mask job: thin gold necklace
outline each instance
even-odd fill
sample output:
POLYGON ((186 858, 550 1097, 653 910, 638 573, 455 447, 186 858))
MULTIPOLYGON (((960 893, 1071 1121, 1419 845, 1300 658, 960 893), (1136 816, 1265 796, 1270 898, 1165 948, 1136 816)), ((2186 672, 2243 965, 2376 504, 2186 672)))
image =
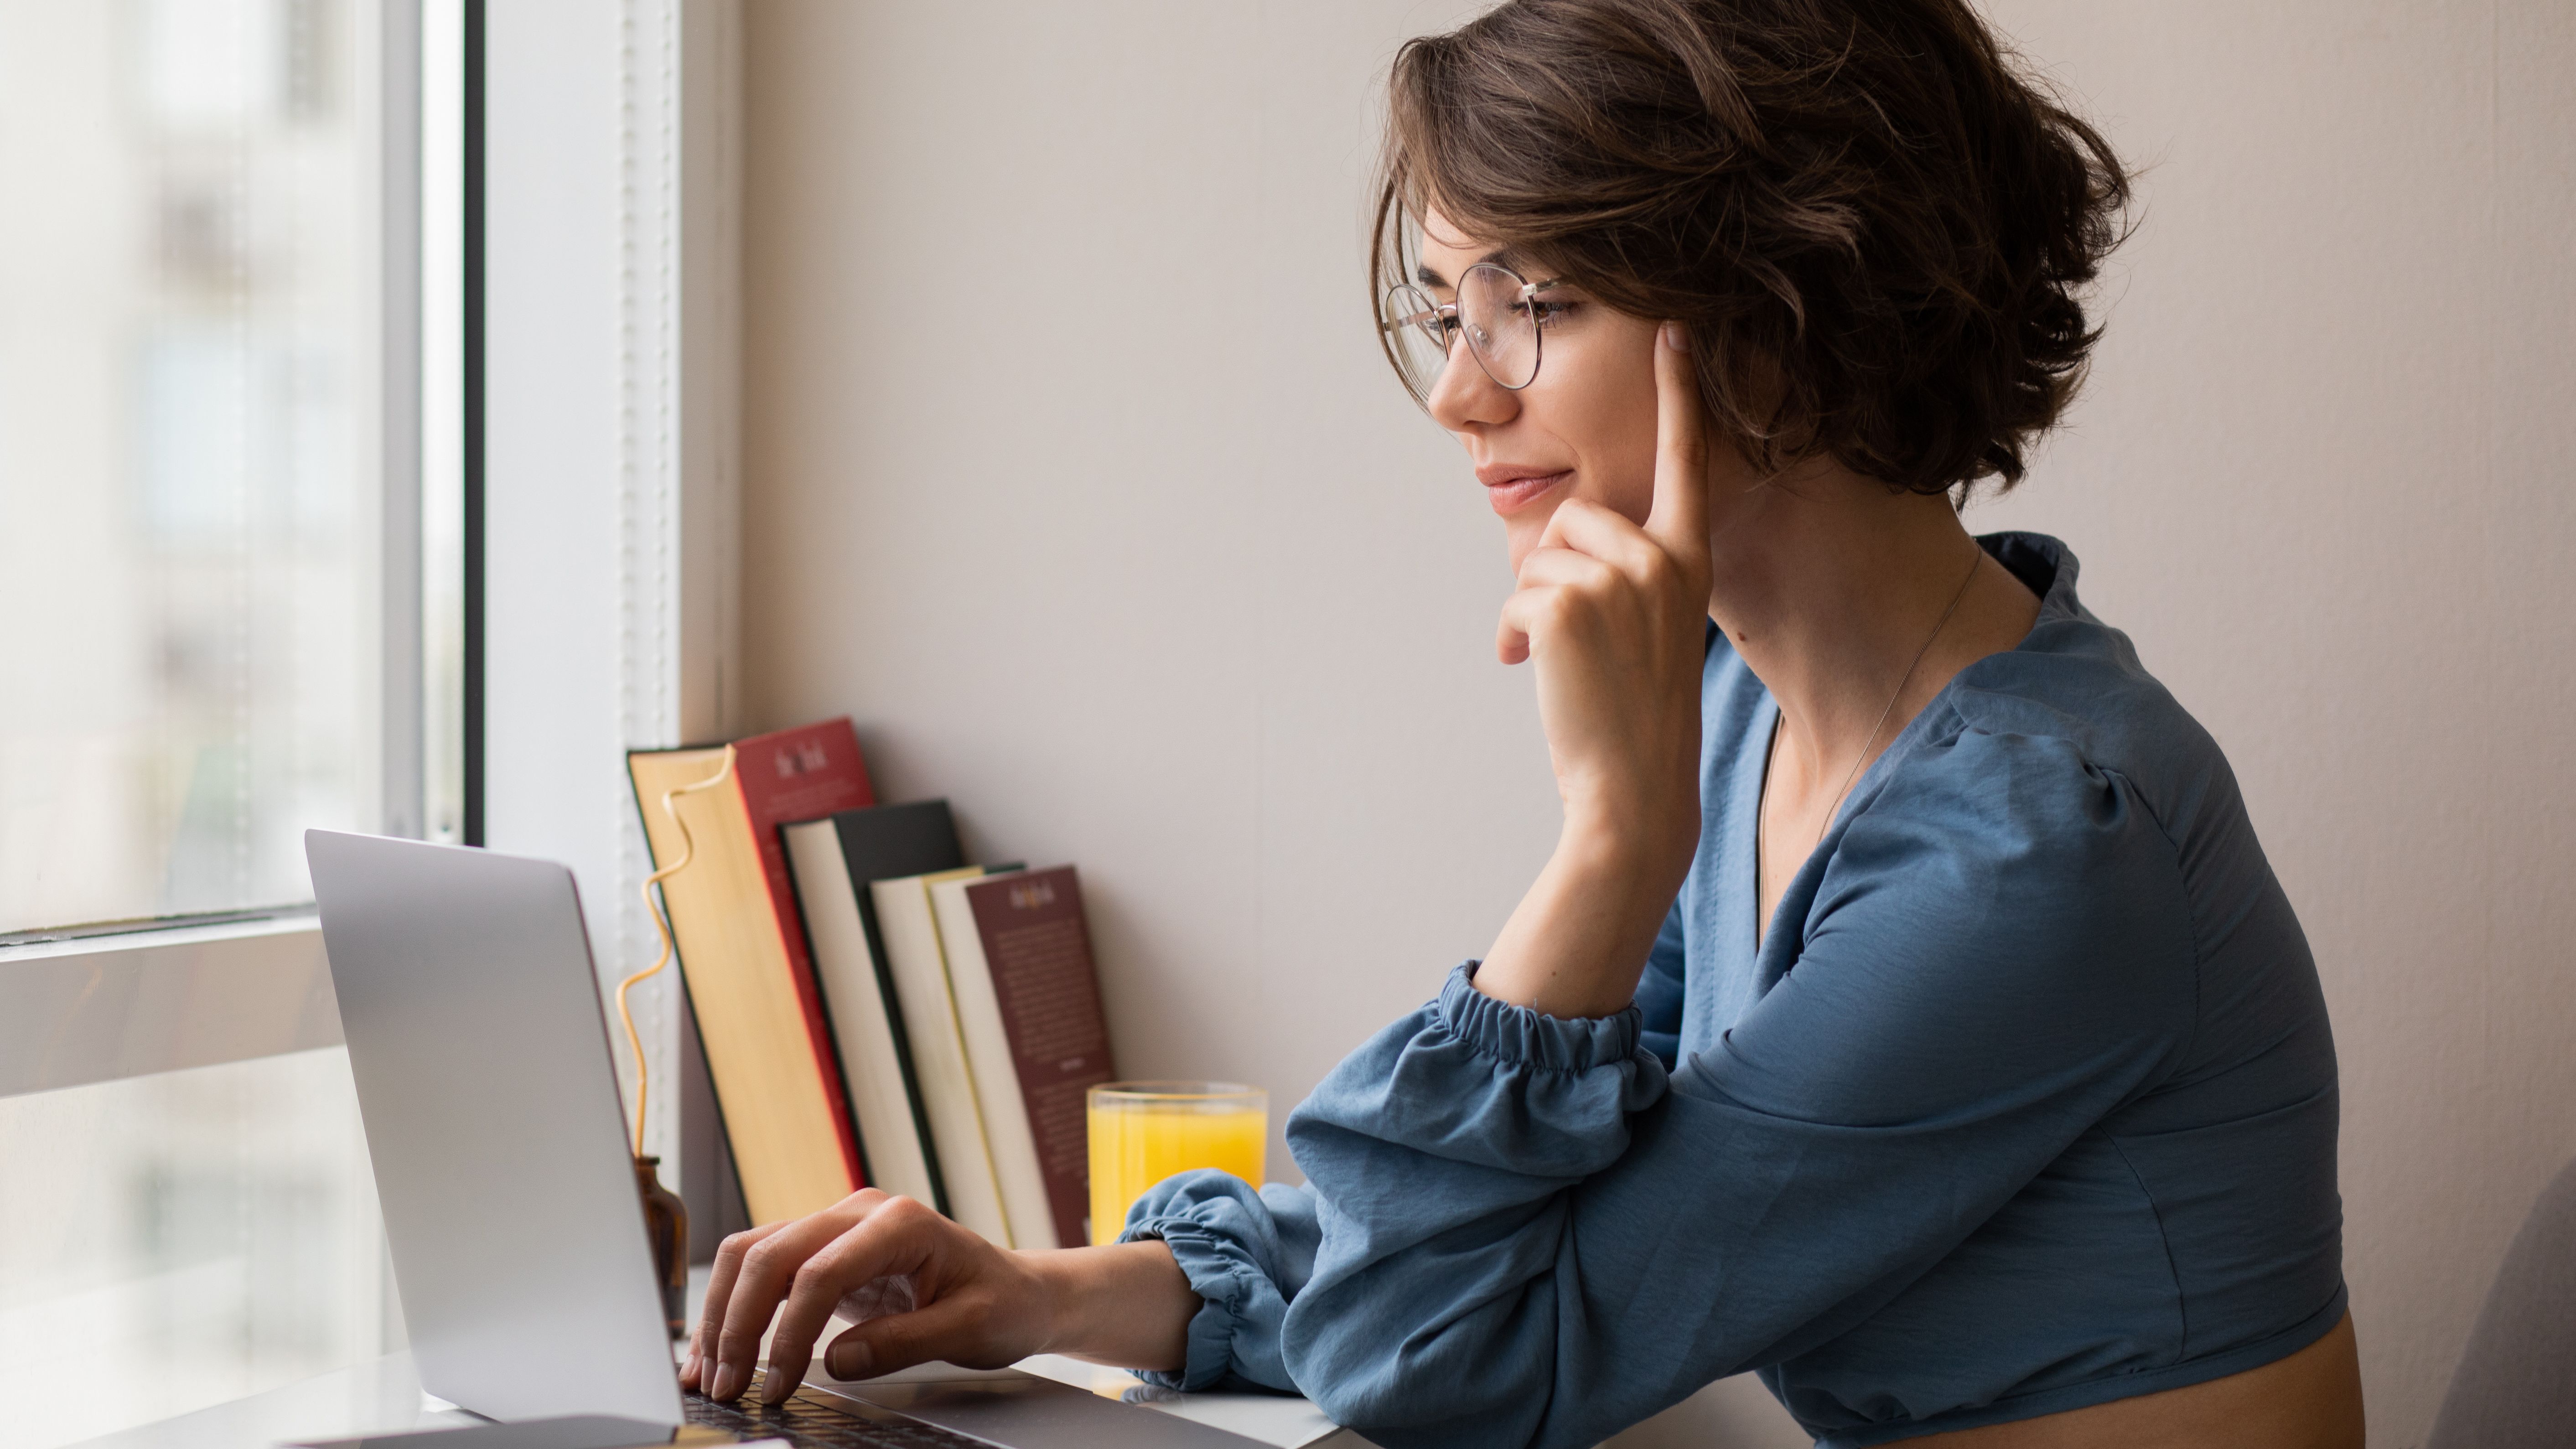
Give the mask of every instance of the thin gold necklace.
MULTIPOLYGON (((1975 547, 1970 567, 1929 636, 1919 648, 1862 745, 1850 769, 1832 801, 1809 848, 1810 855, 1822 841, 1877 738, 1917 668, 1957 609, 1985 557, 1982 547, 1975 547)), ((1768 767, 1766 759, 1766 798, 1757 811, 1757 853, 1767 860, 1767 781, 1768 767)), ((1776 712, 1767 753, 1774 755, 1783 717, 1776 712)))

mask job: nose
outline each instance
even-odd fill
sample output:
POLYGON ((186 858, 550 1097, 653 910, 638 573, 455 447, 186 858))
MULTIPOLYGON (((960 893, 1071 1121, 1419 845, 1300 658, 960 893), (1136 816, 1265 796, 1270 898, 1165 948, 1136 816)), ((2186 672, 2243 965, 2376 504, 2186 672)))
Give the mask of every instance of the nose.
POLYGON ((1495 426, 1509 421, 1518 413, 1519 395, 1498 385, 1471 353, 1462 330, 1451 337, 1448 357, 1426 399, 1426 406, 1434 420, 1451 432, 1463 432, 1479 426, 1495 426))

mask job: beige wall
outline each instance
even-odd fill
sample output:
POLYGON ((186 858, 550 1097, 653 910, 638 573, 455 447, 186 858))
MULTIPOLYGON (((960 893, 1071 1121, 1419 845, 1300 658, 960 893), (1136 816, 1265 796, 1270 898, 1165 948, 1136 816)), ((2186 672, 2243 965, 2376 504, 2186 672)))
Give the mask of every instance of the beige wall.
MULTIPOLYGON (((1485 944, 1552 840, 1553 798, 1524 677, 1490 662, 1491 616, 1507 585, 1496 528, 1447 444, 1379 372, 1357 267, 1375 83, 1396 42, 1465 8, 1399 0, 971 6, 760 0, 749 8, 746 692, 755 725, 853 712, 889 797, 950 794, 977 850, 1083 866, 1124 1070, 1260 1081, 1283 1113, 1345 1050, 1485 944)), ((2576 1149, 2576 994, 2566 983, 2570 661, 2568 388, 2576 381, 2576 287, 2564 268, 2576 196, 2576 11, 2553 1, 1996 0, 1994 12, 2144 166, 2145 220, 2111 285, 2111 330, 2092 393, 2019 498, 1978 508, 1978 525, 2059 531, 2085 558, 2087 594, 2224 742, 2320 957, 2344 1055, 2348 1252, 2378 1444, 2419 1442, 2503 1243, 2547 1174, 2576 1149)), ((1730 1423, 1776 1439, 1779 1421, 1722 1389, 1631 1438, 1673 1443, 1730 1423)))

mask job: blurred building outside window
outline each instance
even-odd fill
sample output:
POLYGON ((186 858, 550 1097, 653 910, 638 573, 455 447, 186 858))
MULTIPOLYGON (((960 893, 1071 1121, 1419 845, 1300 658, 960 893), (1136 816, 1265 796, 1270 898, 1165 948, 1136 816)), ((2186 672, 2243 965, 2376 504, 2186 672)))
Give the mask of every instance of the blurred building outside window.
POLYGON ((248 1395, 365 1360, 402 1345, 398 1305, 384 1260, 381 1223, 345 1051, 332 1048, 0 1099, 0 1392, 9 1403, 8 1443, 21 1449, 50 1449, 248 1395))
POLYGON ((299 836, 303 827, 374 828, 380 796, 383 520, 378 500, 380 168, 367 5, 340 0, 142 0, 78 5, 0 0, 0 179, 15 219, 0 240, 0 609, 11 622, 0 642, 0 932, 277 906, 309 900, 299 836))
MULTIPOLYGON (((461 582, 454 328, 429 329, 425 396, 389 396, 387 317, 387 189, 422 173, 423 158, 388 155, 385 60, 427 57, 423 231, 428 316, 456 308, 455 194, 458 3, 433 3, 421 36, 395 0, 0 0, 0 392, 0 942, 70 928, 307 906, 304 829, 382 830, 394 791, 427 795, 427 834, 455 840, 461 818, 461 582), (388 420, 407 409, 426 421, 420 500, 386 482, 388 420), (424 550, 419 607, 387 604, 388 542, 424 550), (426 699, 420 720, 388 720, 407 696, 426 699), (420 690, 388 690, 389 673, 414 669, 420 690)), ((0 1099, 0 1387, 18 1388, 11 1444, 62 1444, 270 1387, 380 1353, 400 1337, 345 1053, 330 1049, 0 1099)))

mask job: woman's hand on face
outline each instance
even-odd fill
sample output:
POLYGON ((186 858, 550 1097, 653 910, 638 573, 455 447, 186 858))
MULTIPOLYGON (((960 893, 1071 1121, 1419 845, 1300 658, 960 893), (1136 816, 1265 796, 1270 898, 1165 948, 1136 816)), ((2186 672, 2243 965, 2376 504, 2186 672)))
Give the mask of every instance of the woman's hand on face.
POLYGON ((1680 327, 1667 322, 1654 345, 1659 427, 1653 497, 1644 523, 1583 499, 1564 500, 1518 571, 1519 588, 1503 609, 1498 647, 1505 663, 1534 662, 1541 716, 1567 818, 1557 851, 1512 915, 1474 976, 1477 991, 1560 1018, 1607 1016, 1631 1002, 1639 972, 1699 841, 1700 693, 1711 569, 1707 531, 1707 457, 1698 396, 1680 327))
POLYGON ((1652 506, 1642 525, 1601 504, 1570 497, 1556 508, 1537 546, 1520 562, 1517 589, 1502 610, 1497 643, 1504 663, 1534 662, 1541 715, 1570 831, 1605 830, 1615 851, 1679 852, 1685 864, 1698 835, 1699 698, 1710 587, 1706 449, 1699 396, 1680 323, 1664 323, 1655 346, 1658 434, 1652 506))
POLYGON ((774 1404, 794 1391, 811 1364, 816 1343, 835 1311, 858 1322, 825 1350, 825 1367, 836 1379, 867 1378, 938 1358, 970 1367, 1001 1367, 1044 1348, 1050 1329, 1049 1285, 1031 1258, 1001 1249, 920 1203, 868 1188, 810 1216, 732 1235, 721 1245, 680 1382, 718 1399, 732 1399, 747 1389, 773 1315, 777 1318, 763 1398, 774 1404))

